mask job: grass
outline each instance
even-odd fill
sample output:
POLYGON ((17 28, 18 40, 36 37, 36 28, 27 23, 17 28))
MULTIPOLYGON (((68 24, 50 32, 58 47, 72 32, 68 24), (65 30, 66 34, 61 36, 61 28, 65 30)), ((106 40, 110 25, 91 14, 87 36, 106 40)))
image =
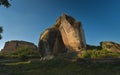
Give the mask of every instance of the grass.
POLYGON ((116 52, 110 52, 106 50, 89 50, 85 51, 85 50, 81 52, 83 53, 79 55, 78 53, 78 57, 83 58, 90 58, 94 59, 99 58, 104 58, 108 57, 115 58, 120 58, 120 53, 116 52))
POLYGON ((10 66, 14 65, 25 64, 29 64, 30 62, 31 61, 26 61, 22 62, 24 61, 18 61, 20 62, 16 62, 8 63, 4 63, 4 65, 9 65, 7 66, 11 65, 10 66))
POLYGON ((44 61, 40 61, 40 59, 38 58, 28 58, 27 60, 23 61, 16 56, 22 54, 23 54, 27 55, 24 53, 30 53, 25 51, 20 53, 18 51, 18 55, 14 54, 7 55, 0 53, 0 75, 120 75, 120 64, 118 63, 95 63, 90 61, 92 60, 88 60, 89 59, 93 59, 104 58, 109 57, 116 58, 120 59, 120 53, 110 52, 109 52, 105 50, 86 50, 88 51, 83 50, 82 53, 83 54, 78 55, 78 58, 84 58, 82 59, 81 59, 75 62, 73 62, 69 60, 64 59, 64 57, 60 58, 58 57, 52 58, 54 59, 44 61), (84 60, 86 59, 87 57, 87 60, 84 60))
POLYGON ((17 62, 7 63, 9 62, 0 65, 0 75, 120 75, 120 64, 116 64, 102 63, 103 64, 97 63, 83 63, 71 62, 67 60, 63 59, 51 59, 53 60, 42 61, 38 61, 31 63, 33 62, 27 61, 23 61, 17 62))

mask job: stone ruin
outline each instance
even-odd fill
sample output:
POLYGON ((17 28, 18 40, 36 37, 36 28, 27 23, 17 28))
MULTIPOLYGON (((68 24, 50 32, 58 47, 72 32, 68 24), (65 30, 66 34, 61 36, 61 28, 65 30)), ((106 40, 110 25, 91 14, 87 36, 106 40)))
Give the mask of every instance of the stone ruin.
MULTIPOLYGON (((83 30, 81 22, 79 22, 70 16, 65 14, 64 14, 58 18, 55 24, 51 27, 46 29, 41 35, 39 39, 38 46, 38 47, 32 43, 24 41, 20 41, 16 40, 6 42, 4 47, 5 48, 1 50, 1 52, 8 53, 14 52, 20 48, 20 47, 29 46, 35 51, 36 51, 40 50, 39 51, 41 55, 41 57, 45 57, 53 55, 53 56, 61 54, 59 55, 61 56, 68 55, 68 57, 74 57, 70 55, 74 54, 72 55, 76 54, 80 52, 81 54, 81 49, 87 49, 88 47, 88 45, 86 45, 85 35, 84 34, 84 30, 83 30)), ((99 49, 103 49, 113 52, 120 52, 120 44, 114 42, 108 41, 103 41, 105 42, 101 42, 99 47, 101 48, 99 49)))
POLYGON ((102 49, 112 52, 119 52, 120 54, 120 44, 110 41, 104 41, 100 42, 100 47, 101 45, 102 49))
POLYGON ((6 42, 4 48, 0 51, 6 53, 11 53, 16 51, 20 48, 26 46, 27 46, 31 47, 33 51, 37 51, 37 46, 32 43, 24 41, 12 40, 14 41, 10 41, 6 42))
POLYGON ((75 52, 79 52, 81 49, 86 48, 86 42, 84 34, 84 30, 83 30, 81 22, 79 22, 70 16, 69 16, 65 14, 64 14, 58 18, 55 24, 56 25, 54 25, 51 27, 47 29, 41 34, 38 45, 38 48, 41 54, 42 57, 43 55, 43 57, 50 54, 51 55, 56 55, 62 53, 73 52, 71 51, 75 52))

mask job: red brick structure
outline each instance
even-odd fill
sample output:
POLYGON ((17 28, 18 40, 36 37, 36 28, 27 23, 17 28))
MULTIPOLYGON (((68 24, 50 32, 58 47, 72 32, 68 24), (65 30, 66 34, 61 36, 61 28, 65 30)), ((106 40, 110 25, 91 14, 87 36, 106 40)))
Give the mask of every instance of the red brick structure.
POLYGON ((37 51, 37 46, 32 43, 24 41, 20 41, 16 40, 17 41, 9 41, 5 43, 4 49, 2 49, 2 52, 9 53, 16 51, 18 48, 26 46, 30 46, 34 51, 37 51))

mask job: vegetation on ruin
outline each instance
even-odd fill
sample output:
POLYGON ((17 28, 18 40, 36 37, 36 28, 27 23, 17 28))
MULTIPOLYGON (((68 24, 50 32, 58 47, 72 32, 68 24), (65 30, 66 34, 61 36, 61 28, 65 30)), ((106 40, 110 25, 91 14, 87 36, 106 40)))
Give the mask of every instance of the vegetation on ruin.
POLYGON ((14 52, 10 53, 6 53, 0 52, 0 58, 16 58, 22 60, 26 60, 30 58, 40 58, 40 56, 38 52, 37 51, 33 51, 31 47, 27 46, 22 46, 24 47, 21 47, 17 50, 14 52))
POLYGON ((105 50, 85 50, 81 52, 83 53, 79 55, 77 55, 81 58, 88 58, 95 59, 108 58, 120 58, 120 53, 116 52, 112 52, 105 50))

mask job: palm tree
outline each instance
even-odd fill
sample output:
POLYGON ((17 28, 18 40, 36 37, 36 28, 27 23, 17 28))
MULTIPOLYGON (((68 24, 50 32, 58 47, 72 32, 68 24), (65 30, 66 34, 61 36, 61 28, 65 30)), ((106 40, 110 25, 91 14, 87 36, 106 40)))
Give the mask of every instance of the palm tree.
POLYGON ((3 28, 1 26, 0 29, 0 41, 2 38, 1 33, 3 32, 3 28))

